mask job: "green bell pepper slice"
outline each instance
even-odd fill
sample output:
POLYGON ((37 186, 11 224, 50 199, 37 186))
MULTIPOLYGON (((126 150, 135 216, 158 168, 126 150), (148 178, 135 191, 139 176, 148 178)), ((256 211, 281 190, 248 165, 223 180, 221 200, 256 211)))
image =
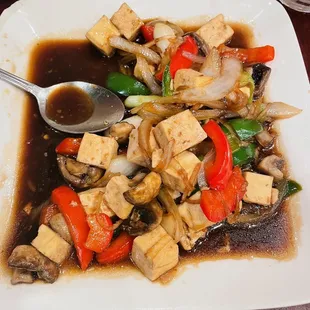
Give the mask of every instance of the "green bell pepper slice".
POLYGON ((233 165, 236 166, 241 166, 248 163, 252 160, 254 159, 255 155, 256 148, 256 144, 254 143, 252 143, 247 146, 243 147, 240 147, 237 151, 233 152, 232 157, 233 155, 233 165))
POLYGON ((106 87, 112 91, 116 93, 124 96, 139 95, 149 95, 150 91, 145 85, 134 78, 130 76, 117 72, 113 72, 108 75, 106 83, 106 87))
POLYGON ((226 124, 225 125, 221 125, 221 128, 225 134, 227 138, 232 152, 239 150, 240 146, 240 142, 239 140, 234 133, 229 130, 226 124))
POLYGON ((302 190, 302 186, 300 184, 293 180, 289 180, 287 181, 285 197, 288 197, 302 190))
POLYGON ((228 122, 234 130, 240 139, 241 140, 247 140, 252 137, 259 133, 263 130, 263 127, 261 123, 255 120, 247 119, 243 119, 239 118, 241 119, 233 119, 229 121, 228 122))
POLYGON ((165 96, 172 96, 173 94, 173 89, 171 87, 171 79, 172 81, 170 70, 170 63, 167 65, 166 65, 163 76, 162 87, 162 95, 165 96))

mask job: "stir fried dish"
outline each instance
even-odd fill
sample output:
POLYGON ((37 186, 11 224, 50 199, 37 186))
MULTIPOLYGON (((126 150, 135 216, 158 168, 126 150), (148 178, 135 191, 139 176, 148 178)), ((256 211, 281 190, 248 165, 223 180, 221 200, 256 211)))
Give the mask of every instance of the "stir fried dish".
POLYGON ((271 102, 264 100, 265 89, 272 71, 268 64, 276 57, 274 46, 246 47, 233 44, 235 33, 222 14, 216 16, 194 31, 188 31, 178 25, 162 19, 144 22, 125 2, 112 17, 103 16, 86 34, 87 41, 58 44, 53 41, 42 45, 42 55, 37 54, 35 72, 30 79, 44 87, 62 81, 82 80, 102 85, 119 95, 127 109, 124 119, 103 132, 74 136, 54 131, 46 125, 35 110, 31 110, 32 129, 28 132, 29 143, 25 157, 29 179, 22 184, 27 190, 21 190, 15 228, 7 260, 8 265, 12 270, 12 284, 33 282, 38 279, 51 283, 55 282, 68 261, 72 261, 83 271, 98 265, 115 265, 127 261, 141 271, 149 280, 154 281, 177 266, 181 260, 199 253, 209 254, 223 251, 234 253, 247 245, 252 251, 266 249, 278 242, 277 247, 286 246, 282 234, 289 234, 284 219, 289 216, 286 208, 288 197, 301 190, 301 186, 289 177, 287 164, 276 146, 277 135, 273 126, 275 120, 290 118, 302 111, 282 102, 271 102))

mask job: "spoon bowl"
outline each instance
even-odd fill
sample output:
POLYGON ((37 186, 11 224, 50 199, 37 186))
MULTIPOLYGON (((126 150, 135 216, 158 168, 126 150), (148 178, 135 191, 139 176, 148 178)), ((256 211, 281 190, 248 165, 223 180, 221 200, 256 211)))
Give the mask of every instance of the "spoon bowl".
POLYGON ((115 123, 121 121, 124 116, 125 110, 123 103, 116 95, 106 88, 93 84, 79 81, 69 82, 57 84, 47 88, 42 88, 4 70, 0 69, 0 79, 8 82, 13 85, 18 87, 30 93, 36 97, 38 104, 40 113, 45 122, 57 130, 64 132, 75 134, 81 134, 87 132, 97 132, 102 131, 110 127, 115 123), (76 88, 82 91, 89 96, 89 99, 93 106, 93 111, 90 117, 84 121, 78 124, 66 125, 56 122, 47 116, 46 110, 47 104, 51 94, 56 91, 67 87, 76 88))

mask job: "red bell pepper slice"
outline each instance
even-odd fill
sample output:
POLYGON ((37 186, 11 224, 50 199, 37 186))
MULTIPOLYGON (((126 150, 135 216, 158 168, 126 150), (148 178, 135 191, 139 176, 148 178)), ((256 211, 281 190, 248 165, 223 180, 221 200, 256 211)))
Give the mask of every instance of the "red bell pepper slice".
POLYGON ((209 220, 213 222, 218 222, 224 220, 229 214, 235 210, 237 205, 242 199, 246 191, 246 186, 247 184, 242 174, 240 167, 235 167, 230 178, 226 187, 222 190, 206 190, 202 191, 202 193, 200 205, 204 213, 209 220))
POLYGON ((41 225, 42 224, 48 225, 48 224, 52 217, 60 212, 58 206, 55 204, 51 203, 46 206, 43 207, 40 214, 39 224, 41 225))
POLYGON ((101 253, 96 255, 96 260, 97 258, 98 263, 103 264, 115 263, 123 260, 129 257, 130 251, 131 253, 134 238, 125 232, 122 232, 116 239, 111 242, 110 246, 101 253))
POLYGON ((65 138, 56 148, 55 150, 57 154, 68 155, 77 155, 77 154, 79 150, 82 139, 80 138, 65 138))
POLYGON ((225 188, 232 173, 233 162, 232 161, 232 154, 230 146, 227 137, 223 131, 220 127, 214 120, 211 120, 203 126, 203 128, 207 134, 212 140, 215 146, 216 156, 214 162, 210 162, 205 164, 205 172, 206 180, 210 188, 219 190, 225 188))
POLYGON ((156 27, 149 25, 144 25, 142 26, 141 27, 141 31, 143 36, 147 42, 149 42, 153 40, 154 40, 154 28, 156 27))
POLYGON ((68 226, 70 234, 73 240, 76 250, 78 259, 82 270, 86 270, 88 266, 92 260, 93 256, 93 252, 85 247, 85 243, 87 239, 90 229, 87 223, 86 214, 78 196, 70 187, 66 186, 61 186, 53 190, 51 197, 53 203, 57 204, 59 209, 63 215, 68 226))
POLYGON ((273 46, 267 45, 265 46, 245 49, 239 48, 230 48, 226 46, 224 46, 220 47, 221 53, 220 51, 221 56, 226 57, 235 57, 239 59, 241 61, 246 64, 260 63, 264 63, 273 60, 275 56, 275 50, 273 46))
POLYGON ((112 222, 109 216, 103 213, 97 214, 91 214, 87 216, 87 222, 90 228, 90 231, 86 240, 85 247, 97 253, 100 253, 108 247, 112 239, 113 235, 113 230, 112 226, 113 226, 112 222))
MULTIPOLYGON (((172 78, 174 78, 177 71, 181 69, 187 69, 191 67, 193 62, 189 59, 184 56, 183 55, 184 50, 185 51, 195 55, 199 54, 198 53, 198 47, 194 39, 190 36, 186 36, 183 43, 181 44, 174 55, 172 56, 170 64, 170 73, 172 78)), ((165 68, 161 68, 163 69, 156 73, 156 78, 161 81, 163 77, 163 73, 165 68)))

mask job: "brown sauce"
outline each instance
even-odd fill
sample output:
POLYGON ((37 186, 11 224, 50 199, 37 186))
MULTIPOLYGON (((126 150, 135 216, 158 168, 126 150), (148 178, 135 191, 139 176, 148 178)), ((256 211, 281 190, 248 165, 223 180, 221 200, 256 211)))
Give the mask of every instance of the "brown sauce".
MULTIPOLYGON (((22 149, 17 188, 11 226, 8 232, 8 241, 5 248, 3 260, 6 264, 7 259, 14 247, 19 244, 28 243, 33 239, 37 231, 37 227, 33 226, 27 234, 23 233, 25 225, 25 215, 20 211, 30 202, 36 207, 49 198, 51 191, 56 187, 65 183, 58 171, 56 160, 55 148, 58 143, 67 136, 50 128, 41 118, 34 98, 29 97, 25 114, 25 119, 24 135, 21 141, 22 149)), ((250 229, 246 228, 242 229, 225 225, 211 231, 204 240, 200 242, 196 249, 190 252, 181 251, 181 263, 198 262, 205 260, 228 258, 238 258, 256 256, 283 259, 291 257, 294 253, 295 245, 292 221, 287 210, 289 204, 285 204, 273 218, 264 222, 259 226, 250 229)), ((80 80, 104 86, 108 72, 119 71, 118 64, 119 59, 117 55, 110 59, 103 56, 86 41, 60 40, 49 40, 38 43, 33 49, 30 61, 28 80, 44 87, 63 82, 80 80)), ((242 47, 251 46, 252 34, 250 40, 244 37, 249 37, 249 27, 234 24, 236 38, 231 41, 231 45, 242 47)), ((103 271, 99 274, 114 274, 116 270, 121 271, 132 269, 132 264, 128 261, 120 264, 106 267, 97 266, 95 262, 90 270, 103 271)), ((77 274, 80 270, 76 263, 76 259, 72 257, 62 268, 66 274, 77 274)))
POLYGON ((79 124, 86 121, 90 118, 92 114, 94 109, 93 104, 88 94, 82 90, 76 87, 72 86, 64 86, 59 88, 58 88, 51 93, 48 98, 46 108, 46 114, 48 118, 54 121, 59 124, 66 125, 70 125, 79 124))

